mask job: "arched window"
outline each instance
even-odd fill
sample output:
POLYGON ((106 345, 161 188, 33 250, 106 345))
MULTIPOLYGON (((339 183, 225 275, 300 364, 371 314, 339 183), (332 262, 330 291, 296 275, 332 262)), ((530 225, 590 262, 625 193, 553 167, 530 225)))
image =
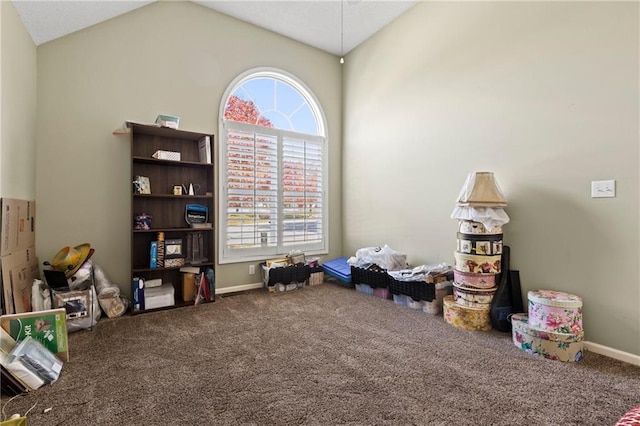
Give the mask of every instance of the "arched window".
POLYGON ((300 250, 307 254, 326 252, 327 243, 326 182, 326 123, 318 102, 308 88, 296 78, 280 70, 270 69, 258 69, 246 72, 235 79, 228 88, 221 103, 220 186, 219 212, 220 263, 254 260, 287 254, 292 250, 300 250))

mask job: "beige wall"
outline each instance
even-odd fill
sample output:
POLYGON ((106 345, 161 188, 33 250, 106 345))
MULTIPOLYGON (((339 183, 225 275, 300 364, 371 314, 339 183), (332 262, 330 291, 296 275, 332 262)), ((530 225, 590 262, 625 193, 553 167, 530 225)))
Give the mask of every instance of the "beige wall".
MULTIPOLYGON (((129 142, 110 133, 126 119, 152 121, 159 112, 180 115, 182 128, 216 133, 219 101, 228 83, 240 72, 256 66, 276 66, 297 75, 316 93, 326 113, 330 133, 331 251, 328 257, 351 254, 361 246, 387 244, 408 254, 412 264, 452 261, 457 223, 448 217, 468 171, 493 170, 508 197, 511 222, 505 226, 505 242, 512 247, 512 268, 520 269, 524 290, 548 288, 572 292, 585 298, 584 319, 587 340, 640 355, 639 225, 638 78, 638 3, 420 3, 347 57, 343 83, 335 57, 190 3, 160 2, 37 48, 37 132, 38 256, 44 260, 64 245, 90 241, 96 249, 95 260, 119 286, 128 290, 130 209, 129 142), (590 199, 589 181, 616 178, 618 194, 615 199, 590 199), (344 83, 345 146, 341 145, 341 91, 344 83)), ((4 196, 32 197, 36 191, 34 140, 36 51, 9 1, 0 3, 2 61, 0 83, 2 92, 0 193, 4 196)), ((230 286, 259 281, 241 265, 218 266, 218 286, 230 286)))
POLYGON ((30 200, 36 198, 36 172, 35 168, 36 156, 36 47, 23 25, 11 1, 0 1, 0 93, 2 93, 0 108, 0 196, 30 200))
MULTIPOLYGON (((218 113, 223 92, 236 76, 248 69, 264 66, 280 68, 298 77, 314 92, 324 110, 328 122, 330 166, 330 256, 341 255, 341 68, 335 57, 273 33, 239 21, 190 2, 157 2, 106 22, 42 45, 38 47, 38 208, 37 246, 39 258, 52 257, 61 246, 89 242, 96 250, 94 259, 105 271, 111 280, 129 293, 131 207, 130 152, 129 138, 111 135, 126 120, 153 122, 159 113, 181 116, 180 129, 218 134, 218 113)), ((217 288, 260 282, 260 274, 249 275, 247 264, 217 266, 217 288)))
POLYGON ((344 78, 344 249, 348 254, 360 247, 385 244, 408 254, 411 264, 452 262, 458 223, 450 218, 456 198, 469 171, 493 171, 506 194, 511 222, 504 227, 504 242, 512 248, 512 269, 520 270, 525 302, 528 289, 555 289, 583 296, 585 339, 629 353, 640 355, 639 198, 639 4, 630 2, 543 2, 531 3, 509 2, 422 2, 348 55, 344 78), (615 178, 617 185, 617 198, 590 199, 590 181, 615 178))

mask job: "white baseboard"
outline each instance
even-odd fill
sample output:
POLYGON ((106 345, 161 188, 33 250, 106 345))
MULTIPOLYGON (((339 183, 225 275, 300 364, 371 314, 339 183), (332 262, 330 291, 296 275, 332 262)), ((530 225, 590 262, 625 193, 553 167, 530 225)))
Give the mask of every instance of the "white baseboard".
POLYGON ((640 356, 625 352, 619 350, 595 343, 587 341, 584 341, 583 344, 586 350, 625 362, 639 366, 640 366, 640 356))
POLYGON ((229 293, 246 291, 251 290, 263 288, 263 282, 259 282, 255 283, 226 287, 220 288, 216 288, 216 294, 222 294, 229 293))

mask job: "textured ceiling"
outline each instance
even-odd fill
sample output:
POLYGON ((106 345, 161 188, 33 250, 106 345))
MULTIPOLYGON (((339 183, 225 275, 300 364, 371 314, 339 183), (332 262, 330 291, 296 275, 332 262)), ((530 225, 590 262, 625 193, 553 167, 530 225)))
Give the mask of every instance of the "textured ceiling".
MULTIPOLYGON (((369 0, 349 0, 335 1, 331 0, 261 1, 235 0, 194 0, 194 2, 222 13, 267 29, 339 56, 347 53, 414 5, 418 1, 390 0, 383 1, 369 0)), ((153 2, 148 0, 77 0, 73 1, 43 0, 13 0, 14 5, 24 25, 36 46, 117 16, 153 2)))

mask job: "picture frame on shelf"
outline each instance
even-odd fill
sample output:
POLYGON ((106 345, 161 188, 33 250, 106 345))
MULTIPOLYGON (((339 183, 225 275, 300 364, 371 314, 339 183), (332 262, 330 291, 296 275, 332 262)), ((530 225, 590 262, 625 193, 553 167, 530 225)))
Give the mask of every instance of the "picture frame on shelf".
POLYGON ((183 239, 166 239, 165 242, 165 258, 173 258, 184 257, 183 252, 183 239))
POLYGON ((137 194, 151 194, 151 190, 150 181, 148 177, 144 176, 136 176, 135 180, 133 181, 134 185, 134 192, 137 194))

